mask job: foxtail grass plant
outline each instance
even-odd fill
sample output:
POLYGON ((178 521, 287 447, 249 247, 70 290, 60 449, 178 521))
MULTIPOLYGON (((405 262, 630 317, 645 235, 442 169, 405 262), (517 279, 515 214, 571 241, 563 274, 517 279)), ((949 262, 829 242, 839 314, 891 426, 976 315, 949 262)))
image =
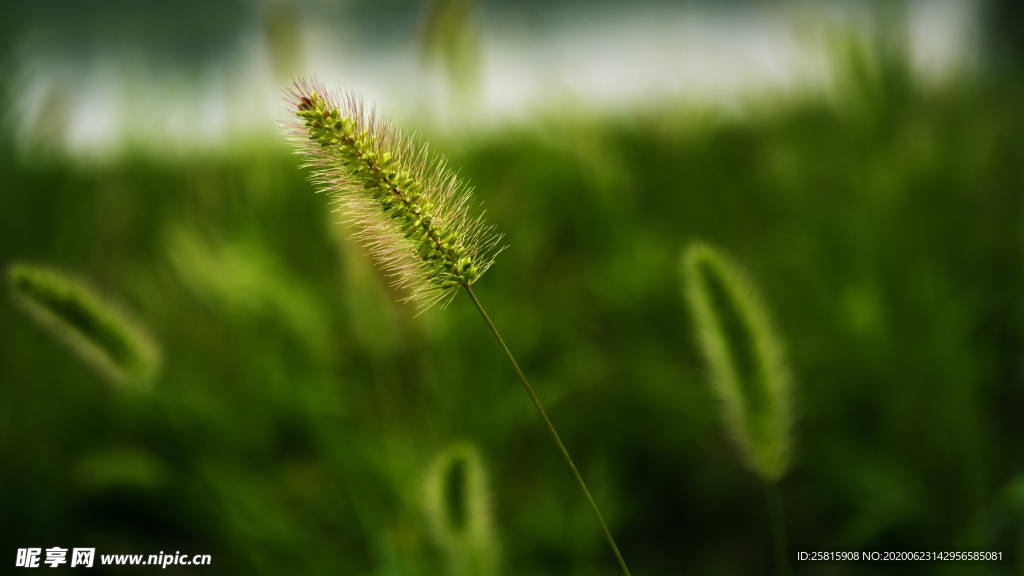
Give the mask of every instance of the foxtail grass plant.
POLYGON ((8 268, 8 280, 13 298, 27 314, 56 339, 66 345, 84 361, 95 369, 107 380, 117 385, 133 389, 148 389, 159 368, 157 347, 141 328, 118 307, 100 296, 76 278, 49 268, 24 264, 14 264, 8 268))
POLYGON ((455 443, 439 454, 429 466, 424 479, 424 509, 431 535, 439 547, 444 550, 449 562, 450 572, 453 576, 493 576, 497 574, 497 563, 498 548, 493 526, 490 495, 486 470, 478 452, 472 445, 465 443, 455 443))
POLYGON ((285 124, 290 139, 306 160, 304 167, 313 169, 311 180, 320 190, 329 193, 338 210, 355 226, 354 239, 364 245, 377 263, 393 280, 393 285, 410 289, 408 299, 423 309, 439 304, 444 307, 462 290, 468 295, 507 357, 571 469, 598 520, 624 574, 630 573, 596 504, 540 402, 471 287, 489 269, 499 251, 500 235, 478 214, 474 215, 470 191, 440 157, 430 155, 424 142, 399 130, 354 93, 333 94, 315 80, 297 80, 286 96, 288 119, 285 124))
POLYGON ((785 474, 790 463, 792 413, 791 402, 791 377, 784 356, 783 345, 771 324, 767 310, 753 283, 741 268, 717 250, 704 243, 695 242, 682 253, 683 290, 695 323, 696 336, 707 365, 712 387, 720 403, 726 428, 737 445, 746 465, 764 482, 779 571, 787 574, 784 516, 777 483, 785 474))

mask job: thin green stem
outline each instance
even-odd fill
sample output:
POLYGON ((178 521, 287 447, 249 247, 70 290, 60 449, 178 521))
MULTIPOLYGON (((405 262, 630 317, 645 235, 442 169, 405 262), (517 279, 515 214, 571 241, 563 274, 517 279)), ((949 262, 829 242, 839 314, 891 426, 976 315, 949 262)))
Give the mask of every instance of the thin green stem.
POLYGON ((537 409, 542 417, 588 500, 625 575, 630 576, 630 573, 618 548, 596 504, 544 409, 512 355, 473 292, 469 284, 463 284, 466 291, 504 351, 537 409))
POLYGON ((791 571, 787 559, 788 555, 785 528, 785 521, 784 508, 777 481, 771 482, 764 483, 770 519, 777 566, 779 576, 789 576, 791 571))

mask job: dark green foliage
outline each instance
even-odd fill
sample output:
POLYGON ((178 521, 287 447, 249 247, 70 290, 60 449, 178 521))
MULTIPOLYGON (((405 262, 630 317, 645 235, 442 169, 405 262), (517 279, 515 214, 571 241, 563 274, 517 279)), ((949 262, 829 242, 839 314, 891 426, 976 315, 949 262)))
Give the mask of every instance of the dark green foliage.
POLYGON ((466 504, 465 500, 466 488, 466 463, 460 460, 454 463, 447 472, 447 477, 445 482, 446 492, 445 497, 446 507, 449 511, 452 527, 459 531, 464 530, 466 526, 466 504))
MULTIPOLYGON (((678 250, 696 238, 711 239, 744 265, 770 303, 800 385, 797 451, 782 485, 791 544, 855 545, 1022 544, 1024 517, 1015 491, 1024 472, 1024 273, 1024 110, 1019 86, 959 88, 859 109, 807 101, 742 121, 701 120, 666 112, 624 119, 561 120, 454 144, 430 138, 475 186, 512 248, 474 285, 577 462, 635 574, 757 574, 772 564, 760 481, 736 465, 679 290, 678 250)), ((0 307, 0 495, 0 539, 12 547, 85 545, 137 553, 195 549, 213 554, 217 574, 440 574, 446 569, 421 512, 423 472, 451 438, 471 438, 487 457, 504 574, 613 575, 619 569, 562 459, 468 300, 418 316, 361 255, 341 242, 325 198, 312 192, 284 146, 248 149, 173 166, 136 159, 85 171, 58 164, 31 168, 0 157, 0 262, 52 261, 112 290, 159 335, 166 356, 157 394, 168 410, 87 384, 97 378, 9 305, 0 307), (206 298, 180 275, 167 239, 180 229, 268 266, 313 315, 320 345, 297 333, 306 315, 278 313, 271 304, 229 307, 223 298, 206 298), (95 470, 113 452, 126 469, 120 481, 98 480, 95 470)))

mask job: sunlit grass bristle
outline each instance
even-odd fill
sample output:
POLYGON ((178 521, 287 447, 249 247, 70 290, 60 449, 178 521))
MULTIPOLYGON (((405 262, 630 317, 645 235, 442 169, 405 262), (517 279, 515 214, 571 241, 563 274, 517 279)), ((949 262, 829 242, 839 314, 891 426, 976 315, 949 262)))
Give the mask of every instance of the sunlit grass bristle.
POLYGON ((314 168, 310 179, 320 191, 328 192, 338 211, 355 226, 354 238, 365 246, 396 286, 410 289, 409 299, 425 309, 435 304, 447 305, 461 287, 473 284, 493 263, 501 236, 474 209, 470 188, 447 166, 445 159, 428 153, 427 146, 417 136, 404 133, 354 93, 331 93, 315 80, 297 80, 286 98, 289 118, 285 123, 291 140, 306 160, 305 167, 314 168))

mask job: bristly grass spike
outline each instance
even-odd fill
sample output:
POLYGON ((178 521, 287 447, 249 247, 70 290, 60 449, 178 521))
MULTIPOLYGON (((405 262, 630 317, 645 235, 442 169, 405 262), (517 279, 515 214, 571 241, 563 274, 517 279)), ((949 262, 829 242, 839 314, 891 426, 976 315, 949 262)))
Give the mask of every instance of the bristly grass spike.
POLYGON ((311 178, 320 190, 328 192, 339 211, 356 226, 354 238, 368 248, 371 255, 392 278, 394 286, 411 288, 409 299, 426 308, 438 303, 445 307, 463 285, 471 285, 487 271, 499 251, 500 235, 484 221, 482 214, 473 215, 471 190, 448 168, 443 158, 430 156, 426 145, 415 135, 407 135, 373 109, 366 107, 360 97, 350 92, 339 96, 329 93, 317 81, 298 80, 287 94, 294 118, 286 124, 299 153, 306 157, 305 167, 315 168, 311 178))

